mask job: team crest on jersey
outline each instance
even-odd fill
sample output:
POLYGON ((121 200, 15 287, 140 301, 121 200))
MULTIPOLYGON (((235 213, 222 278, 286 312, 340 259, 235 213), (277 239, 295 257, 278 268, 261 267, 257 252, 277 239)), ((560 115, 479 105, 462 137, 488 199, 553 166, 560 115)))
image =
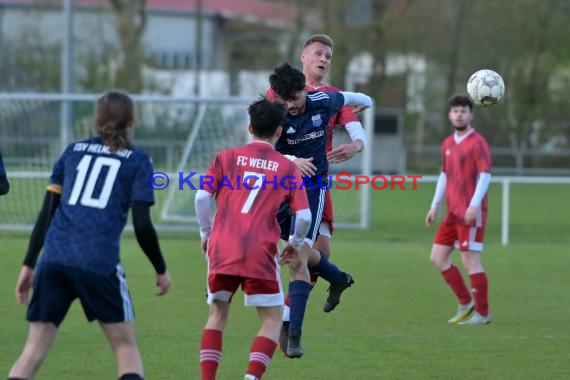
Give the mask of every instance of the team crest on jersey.
POLYGON ((318 127, 322 125, 322 121, 321 116, 322 115, 318 114, 311 117, 313 125, 316 127, 318 127))

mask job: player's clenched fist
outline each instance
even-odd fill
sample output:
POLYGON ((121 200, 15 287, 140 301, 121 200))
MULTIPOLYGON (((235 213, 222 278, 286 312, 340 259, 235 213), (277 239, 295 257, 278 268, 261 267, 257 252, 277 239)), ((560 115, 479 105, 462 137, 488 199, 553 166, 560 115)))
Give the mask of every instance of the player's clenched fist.
POLYGON ((168 292, 170 288, 172 283, 171 278, 167 270, 165 273, 159 274, 156 275, 156 284, 158 288, 157 293, 157 295, 164 295, 168 292))

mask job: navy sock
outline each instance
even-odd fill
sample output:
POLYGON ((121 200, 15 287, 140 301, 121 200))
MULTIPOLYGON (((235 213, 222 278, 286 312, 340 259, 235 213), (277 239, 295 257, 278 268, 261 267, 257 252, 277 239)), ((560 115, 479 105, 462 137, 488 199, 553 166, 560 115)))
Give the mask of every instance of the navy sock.
POLYGON ((289 282, 290 313, 290 321, 289 332, 301 332, 307 301, 312 288, 311 284, 307 282, 299 280, 289 282))
POLYGON ((312 272, 323 278, 327 281, 332 284, 336 283, 342 280, 342 273, 337 266, 330 262, 326 256, 321 252, 319 250, 320 258, 319 263, 314 266, 309 268, 311 272, 312 272))

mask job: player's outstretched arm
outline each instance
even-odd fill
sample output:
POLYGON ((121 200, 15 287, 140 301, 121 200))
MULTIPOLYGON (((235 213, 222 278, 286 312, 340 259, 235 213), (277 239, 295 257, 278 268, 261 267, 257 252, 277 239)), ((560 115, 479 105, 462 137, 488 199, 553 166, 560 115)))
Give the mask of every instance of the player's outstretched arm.
POLYGON ((31 289, 35 266, 41 250, 44 244, 46 234, 53 215, 60 203, 61 197, 61 187, 50 184, 50 189, 46 192, 43 204, 33 229, 28 248, 18 280, 16 288, 16 296, 19 302, 23 304, 27 303, 30 289, 31 289))
POLYGON ((9 192, 10 186, 6 175, 0 175, 0 196, 3 195, 7 194, 9 192))
POLYGON ((368 141, 365 131, 360 121, 352 121, 344 125, 351 138, 352 142, 351 144, 342 144, 330 151, 327 155, 328 163, 340 163, 349 160, 364 149, 368 141))
POLYGON ((163 295, 167 293, 171 285, 171 278, 166 268, 166 264, 160 248, 157 235, 151 220, 150 211, 150 204, 142 201, 134 201, 132 207, 132 214, 135 233, 139 245, 155 269, 156 275, 156 284, 158 288, 157 295, 163 295))
POLYGON ((445 194, 447 183, 447 178, 445 173, 441 172, 437 182, 435 193, 432 202, 431 207, 426 216, 425 222, 428 227, 433 224, 437 215, 437 212, 441 204, 445 194))
POLYGON ((372 99, 368 96, 362 93, 346 92, 344 91, 340 93, 344 96, 344 106, 357 106, 367 108, 372 106, 372 99))

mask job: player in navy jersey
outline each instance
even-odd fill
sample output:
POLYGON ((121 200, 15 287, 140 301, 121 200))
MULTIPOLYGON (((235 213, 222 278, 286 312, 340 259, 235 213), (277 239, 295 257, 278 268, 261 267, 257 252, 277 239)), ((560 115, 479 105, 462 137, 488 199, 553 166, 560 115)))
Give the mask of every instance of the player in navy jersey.
MULTIPOLYGON (((323 308, 325 312, 330 312, 339 304, 341 293, 355 282, 351 275, 341 271, 320 252, 311 248, 317 237, 323 213, 326 193, 328 187, 327 132, 329 121, 343 106, 354 106, 369 107, 372 103, 371 99, 364 94, 345 92, 307 92, 304 74, 285 63, 275 69, 270 78, 270 86, 278 101, 285 104, 288 112, 283 124, 283 133, 276 145, 276 150, 286 155, 310 159, 315 168, 310 177, 305 177, 306 189, 312 216, 311 226, 306 238, 307 246, 302 252, 308 256, 306 261, 311 272, 316 273, 330 283, 329 295, 323 308)), ((290 314, 286 352, 288 357, 301 357, 303 352, 300 342, 303 319, 308 296, 312 288, 310 281, 295 280, 289 284, 290 314)), ((288 206, 284 204, 277 217, 281 225, 282 237, 285 241, 289 237, 292 216, 288 206)))
POLYGON ((9 379, 32 379, 41 365, 72 302, 79 297, 88 321, 98 320, 114 351, 118 366, 117 370, 120 380, 143 379, 143 367, 135 340, 133 323, 134 311, 125 276, 119 257, 119 238, 127 220, 128 209, 132 208, 133 224, 138 242, 154 267, 159 296, 168 293, 171 282, 150 217, 150 207, 154 202, 153 190, 147 182, 152 171, 152 162, 146 153, 131 146, 128 135, 134 124, 134 103, 128 95, 118 92, 108 92, 98 100, 96 108, 96 121, 99 137, 73 143, 67 147, 54 166, 42 208, 32 233, 28 250, 17 284, 16 293, 18 301, 25 305, 33 282, 32 298, 28 306, 27 319, 30 323, 29 335, 23 351, 10 372, 9 379), (42 245, 45 249, 33 274, 42 245))
POLYGON ((5 169, 1 153, 0 154, 0 196, 8 193, 10 188, 5 169))

